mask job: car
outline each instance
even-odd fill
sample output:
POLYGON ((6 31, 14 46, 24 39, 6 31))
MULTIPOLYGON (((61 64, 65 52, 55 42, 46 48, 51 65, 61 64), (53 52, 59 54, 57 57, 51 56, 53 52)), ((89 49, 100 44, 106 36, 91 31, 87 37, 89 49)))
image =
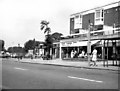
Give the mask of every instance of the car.
POLYGON ((10 58, 11 57, 9 53, 5 52, 7 53, 3 53, 2 56, 2 58, 10 58))

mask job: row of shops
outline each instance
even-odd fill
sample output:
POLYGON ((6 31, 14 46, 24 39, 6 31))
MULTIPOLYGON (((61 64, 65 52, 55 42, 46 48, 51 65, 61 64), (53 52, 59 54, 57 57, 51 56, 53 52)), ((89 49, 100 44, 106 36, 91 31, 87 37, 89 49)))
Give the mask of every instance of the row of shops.
MULTIPOLYGON (((115 63, 116 63, 115 65, 120 65, 120 28, 120 17, 119 19, 120 11, 120 2, 117 2, 113 3, 92 9, 76 13, 71 15, 70 18, 70 35, 68 36, 66 36, 58 42, 55 42, 54 41, 53 46, 50 50, 50 54, 55 60, 55 58, 66 59, 77 58, 81 58, 81 57, 87 60, 90 53, 92 53, 93 49, 96 48, 97 50, 98 60, 102 60, 104 65, 107 64, 108 66, 108 60, 112 60, 114 65, 114 61, 116 61, 115 63), (75 56, 71 56, 71 51, 75 52, 76 55, 75 56), (117 59, 119 62, 119 63, 117 63, 117 59), (89 33, 88 32, 89 30, 89 33), (89 35, 89 38, 88 36, 89 35)), ((45 50, 43 54, 46 55, 45 50)), ((82 61, 81 59, 80 61, 82 61)))
MULTIPOLYGON (((51 48, 50 56, 51 54, 53 57, 54 58, 60 58, 62 59, 67 58, 71 58, 71 52, 72 50, 77 52, 78 54, 82 53, 82 51, 86 52, 84 53, 87 54, 87 42, 89 42, 85 39, 86 40, 82 40, 78 38, 70 41, 64 40, 60 40, 62 41, 53 44, 53 48, 51 48)), ((99 39, 92 39, 91 42, 91 53, 94 47, 95 48, 96 48, 98 52, 99 58, 103 59, 107 59, 111 60, 112 59, 112 55, 114 54, 119 55, 120 53, 120 40, 118 36, 118 35, 114 37, 113 35, 111 39, 110 37, 108 38, 103 37, 101 40, 101 38, 99 39)), ((44 52, 44 50, 40 49, 43 54, 44 52)))
MULTIPOLYGON (((120 60, 120 39, 119 34, 115 34, 117 35, 109 35, 96 37, 92 37, 91 40, 91 53, 93 50, 93 48, 96 48, 97 50, 98 59, 103 61, 107 63, 107 60, 117 61, 120 60)), ((53 44, 53 48, 51 48, 50 56, 51 54, 53 59, 57 58, 64 59, 68 59, 72 58, 71 56, 71 52, 73 51, 77 53, 77 56, 73 57, 76 58, 81 58, 80 55, 84 50, 85 57, 81 57, 83 58, 86 58, 86 62, 87 60, 87 47, 88 39, 86 38, 72 38, 74 39, 69 39, 59 40, 61 41, 53 44)), ((115 61, 115 65, 119 65, 120 63, 116 63, 115 61)), ((113 64, 114 66, 114 61, 113 64)), ((81 59, 80 61, 82 61, 81 59)))

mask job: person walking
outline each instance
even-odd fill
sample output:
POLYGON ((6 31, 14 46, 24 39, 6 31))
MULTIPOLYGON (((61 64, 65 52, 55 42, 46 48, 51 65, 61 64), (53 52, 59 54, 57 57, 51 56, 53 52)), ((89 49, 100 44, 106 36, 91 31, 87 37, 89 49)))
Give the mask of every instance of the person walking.
POLYGON ((72 49, 71 54, 71 58, 75 57, 74 56, 74 53, 72 49))
POLYGON ((92 53, 92 62, 94 63, 93 66, 98 66, 96 65, 97 57, 97 51, 94 47, 94 49, 92 53))
POLYGON ((77 58, 77 51, 75 49, 73 58, 77 58))
POLYGON ((86 57, 85 56, 85 51, 83 49, 82 51, 81 55, 82 53, 82 58, 86 57))

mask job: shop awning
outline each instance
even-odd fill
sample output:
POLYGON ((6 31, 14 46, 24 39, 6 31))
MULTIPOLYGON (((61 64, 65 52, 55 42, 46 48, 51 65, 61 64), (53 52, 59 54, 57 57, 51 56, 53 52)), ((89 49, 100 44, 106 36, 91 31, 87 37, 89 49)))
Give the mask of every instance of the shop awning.
MULTIPOLYGON (((89 41, 81 41, 79 42, 75 43, 71 46, 87 46, 88 42, 89 41)), ((95 44, 100 41, 98 40, 93 40, 95 41, 91 41, 91 45, 95 44)))
MULTIPOLYGON (((61 46, 64 47, 76 47, 83 46, 87 46, 88 42, 89 41, 76 41, 78 42, 65 43, 61 46)), ((91 45, 98 43, 100 40, 92 40, 91 43, 91 45)))

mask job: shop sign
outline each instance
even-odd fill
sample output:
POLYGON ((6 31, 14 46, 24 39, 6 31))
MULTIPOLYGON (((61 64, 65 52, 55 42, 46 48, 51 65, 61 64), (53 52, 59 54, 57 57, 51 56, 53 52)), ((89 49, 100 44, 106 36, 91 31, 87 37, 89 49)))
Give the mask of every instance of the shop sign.
POLYGON ((68 47, 72 45, 72 42, 67 42, 69 43, 62 43, 62 47, 68 47))

